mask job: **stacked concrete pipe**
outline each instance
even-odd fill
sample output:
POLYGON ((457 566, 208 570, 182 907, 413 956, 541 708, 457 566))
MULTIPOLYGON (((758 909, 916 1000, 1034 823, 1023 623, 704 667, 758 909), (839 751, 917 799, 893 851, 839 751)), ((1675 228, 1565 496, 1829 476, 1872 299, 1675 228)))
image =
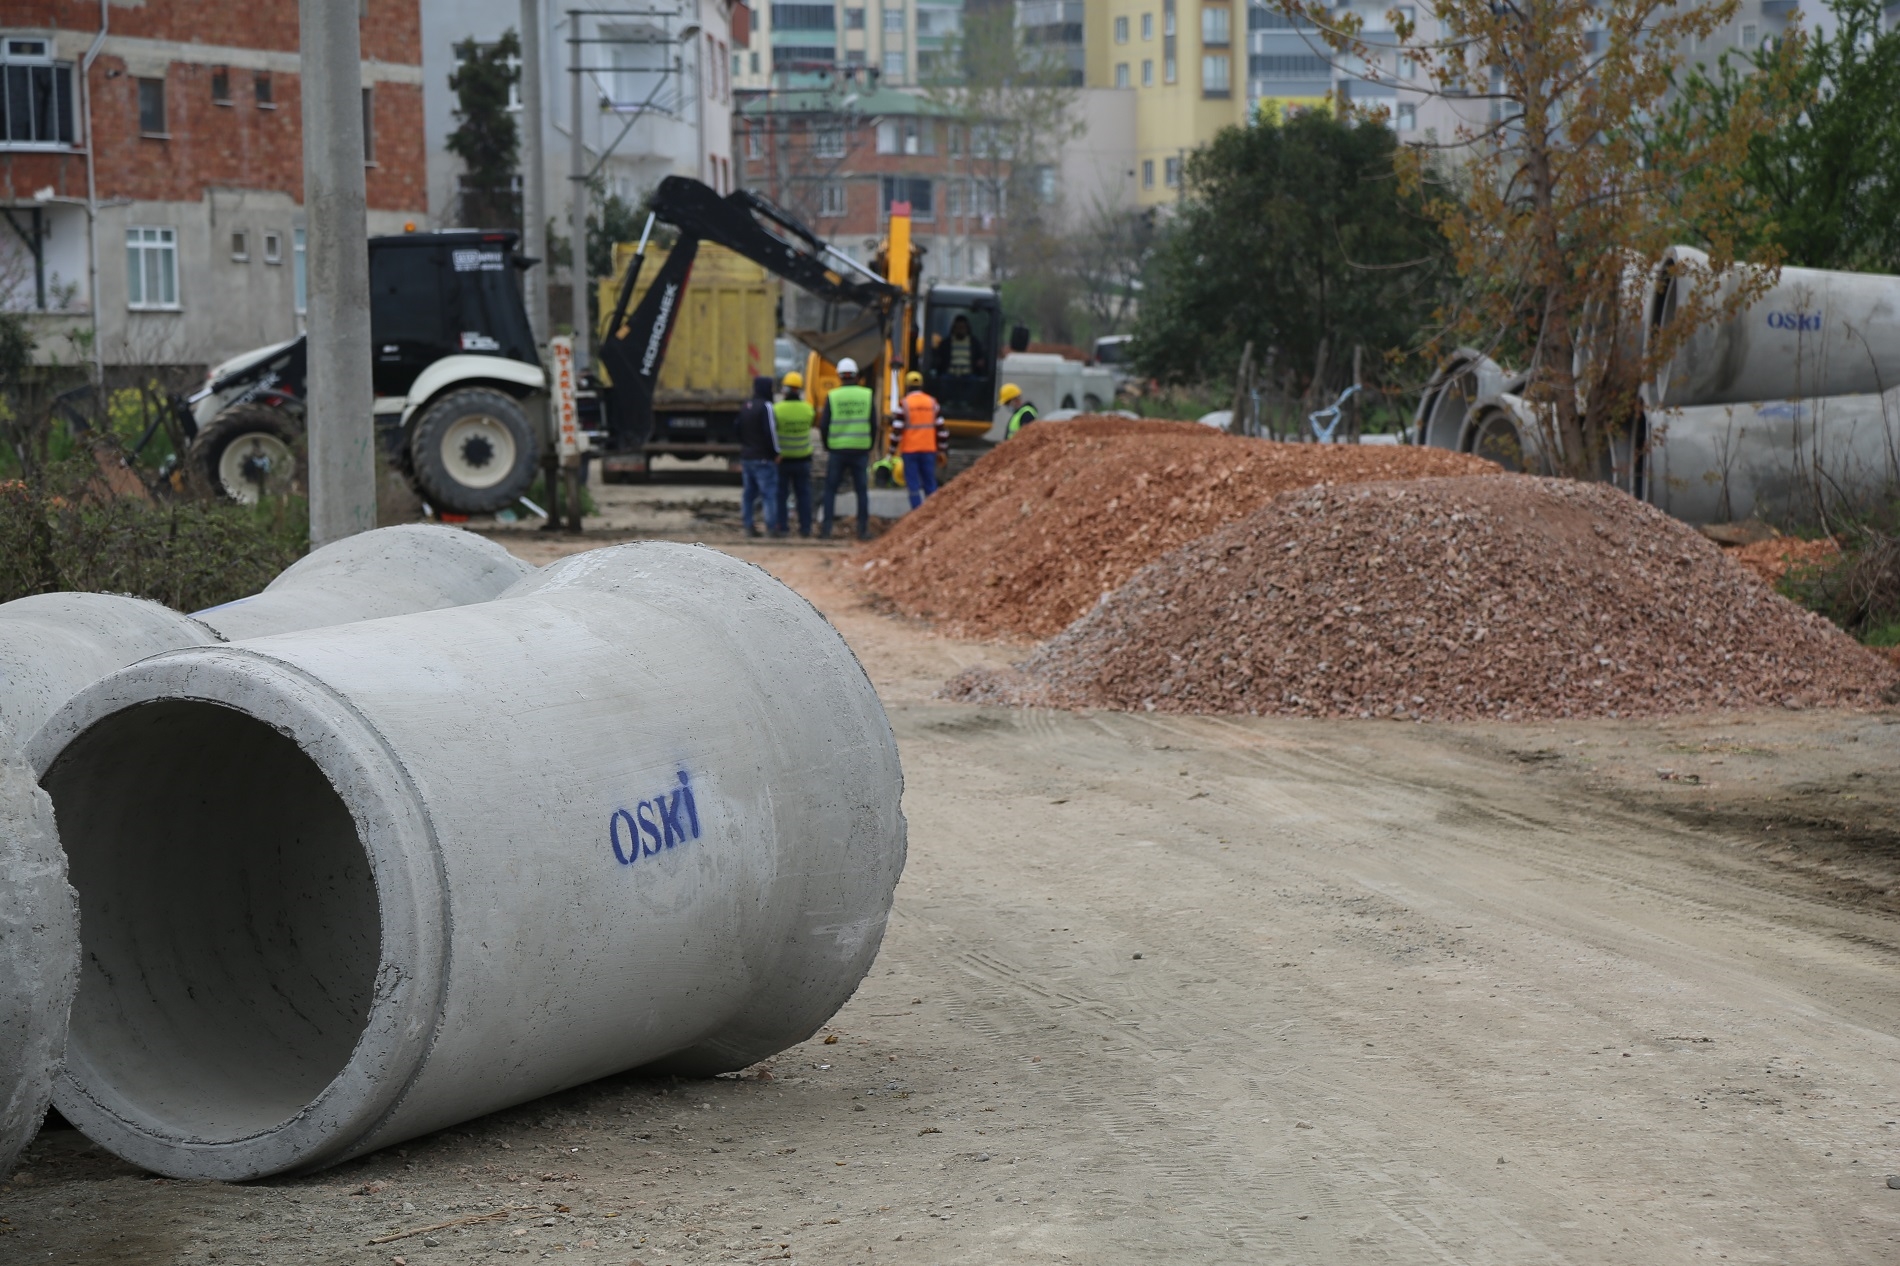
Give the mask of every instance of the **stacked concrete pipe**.
POLYGON ((1509 374, 1497 362, 1473 348, 1460 348, 1453 352, 1438 369, 1423 391, 1414 419, 1415 444, 1468 452, 1473 410, 1479 401, 1493 399, 1509 390, 1521 390, 1522 377, 1509 374))
POLYGON ((316 551, 288 569, 258 596, 189 617, 155 603, 118 595, 79 593, 40 594, 0 605, 0 1006, 0 1175, 6 1171, 45 1115, 76 978, 79 940, 75 910, 49 802, 28 774, 19 750, 66 701, 93 682, 125 666, 163 652, 216 645, 223 637, 250 636, 490 599, 533 570, 490 541, 452 529, 415 525, 364 533, 316 551))
POLYGON ((85 963, 56 1105, 91 1138, 132 1163, 175 1177, 242 1179, 323 1166, 561 1088, 641 1065, 704 1075, 743 1067, 810 1036, 853 992, 878 950, 905 850, 898 751, 878 698, 844 641, 804 600, 755 568, 704 548, 651 543, 592 552, 556 564, 489 603, 164 654, 116 672, 73 698, 29 743, 29 758, 56 807, 82 911, 85 963))
MULTIPOLYGON (((1685 338, 1644 387, 1644 403, 1655 409, 1850 395, 1875 395, 1900 384, 1900 277, 1788 267, 1764 293, 1724 319, 1708 322, 1685 338)), ((1669 249, 1655 271, 1645 322, 1645 355, 1654 358, 1664 350, 1661 341, 1685 312, 1696 308, 1698 296, 1710 296, 1706 310, 1721 311, 1748 280, 1745 268, 1712 275, 1706 253, 1680 245, 1669 249)))

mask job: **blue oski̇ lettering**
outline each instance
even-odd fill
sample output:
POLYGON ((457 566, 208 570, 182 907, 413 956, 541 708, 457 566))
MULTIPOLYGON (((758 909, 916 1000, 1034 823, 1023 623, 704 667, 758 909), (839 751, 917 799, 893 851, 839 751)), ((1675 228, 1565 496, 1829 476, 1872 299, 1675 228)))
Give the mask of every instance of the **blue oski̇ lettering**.
POLYGON ((651 856, 700 837, 701 829, 688 773, 684 769, 677 771, 678 786, 651 799, 638 802, 633 810, 617 808, 610 817, 609 838, 614 856, 621 865, 630 865, 643 856, 651 856))

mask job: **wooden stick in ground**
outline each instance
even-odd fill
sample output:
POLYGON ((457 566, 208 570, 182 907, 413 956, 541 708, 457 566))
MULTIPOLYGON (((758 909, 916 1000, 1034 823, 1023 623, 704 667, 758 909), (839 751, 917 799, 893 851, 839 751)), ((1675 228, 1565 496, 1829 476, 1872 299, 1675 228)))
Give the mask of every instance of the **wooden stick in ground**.
POLYGON ((507 1219, 512 1211, 505 1209, 491 1213, 469 1216, 427 1226, 414 1228, 374 1238, 367 1242, 368 1246, 380 1245, 413 1236, 470 1224, 507 1219))
POLYGON ((1235 388, 1227 430, 1231 434, 1245 434, 1246 411, 1249 400, 1248 387, 1253 354, 1253 342, 1249 339, 1245 344, 1237 372, 1235 388))
POLYGON ((1353 351, 1352 366, 1352 384, 1359 388, 1347 402, 1350 409, 1347 421, 1348 437, 1351 443, 1359 444, 1361 436, 1362 402, 1364 395, 1362 376, 1362 365, 1363 345, 1355 344, 1353 351))

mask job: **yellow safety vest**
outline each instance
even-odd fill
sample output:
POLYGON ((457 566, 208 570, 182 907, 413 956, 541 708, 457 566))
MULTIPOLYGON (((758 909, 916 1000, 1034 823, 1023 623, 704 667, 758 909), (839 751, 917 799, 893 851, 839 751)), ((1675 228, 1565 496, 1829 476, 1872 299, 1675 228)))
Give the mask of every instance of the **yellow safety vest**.
POLYGON ((834 388, 827 397, 827 406, 830 412, 830 424, 827 442, 828 449, 843 451, 849 450, 868 451, 873 443, 872 415, 873 409, 873 393, 868 387, 852 384, 834 388))

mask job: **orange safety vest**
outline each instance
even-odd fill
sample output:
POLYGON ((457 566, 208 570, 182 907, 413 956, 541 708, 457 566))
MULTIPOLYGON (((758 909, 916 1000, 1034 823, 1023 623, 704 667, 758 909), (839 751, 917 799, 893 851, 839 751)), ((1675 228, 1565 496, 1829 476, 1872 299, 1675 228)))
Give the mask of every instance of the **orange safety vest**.
POLYGON ((905 411, 905 425, 901 434, 900 453, 937 452, 939 447, 937 432, 939 410, 937 400, 921 390, 915 390, 904 396, 901 402, 905 411))

